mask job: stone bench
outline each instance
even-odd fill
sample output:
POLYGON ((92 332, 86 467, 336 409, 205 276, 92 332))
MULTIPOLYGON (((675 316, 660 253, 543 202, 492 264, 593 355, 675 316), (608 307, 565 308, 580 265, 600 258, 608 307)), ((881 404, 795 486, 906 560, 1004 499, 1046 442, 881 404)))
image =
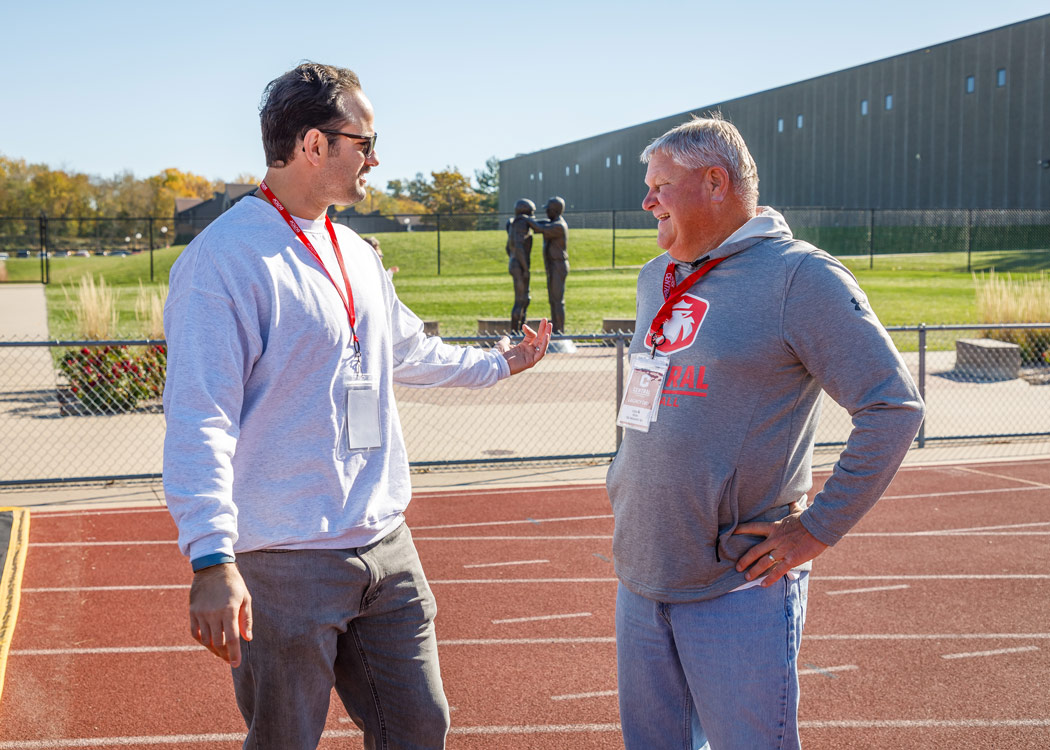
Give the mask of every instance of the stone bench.
POLYGON ((1021 364, 1021 353, 1018 345, 993 339, 981 338, 977 339, 957 339, 956 344, 956 355, 955 372, 968 378, 992 380, 1010 380, 1018 377, 1021 364))
MULTIPOLYGON (((478 319, 478 336, 484 336, 503 335, 511 333, 511 323, 510 319, 490 319, 478 319)), ((534 330, 538 330, 540 319, 527 319, 525 324, 534 330)))

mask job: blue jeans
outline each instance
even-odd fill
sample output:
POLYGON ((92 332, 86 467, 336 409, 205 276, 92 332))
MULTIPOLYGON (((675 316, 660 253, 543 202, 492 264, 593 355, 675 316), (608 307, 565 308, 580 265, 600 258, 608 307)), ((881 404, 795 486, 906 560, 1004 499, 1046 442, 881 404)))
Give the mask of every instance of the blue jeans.
POLYGON ((797 659, 806 607, 808 572, 795 581, 784 579, 768 588, 755 587, 703 601, 668 604, 644 598, 618 585, 616 620, 619 702, 626 750, 776 750, 800 748, 797 721, 798 694, 797 659))
POLYGON ((254 640, 242 644, 242 665, 232 671, 238 705, 248 727, 244 750, 315 750, 324 727, 333 686, 353 721, 364 731, 366 749, 440 750, 449 726, 449 712, 440 677, 433 620, 436 613, 435 600, 426 581, 407 526, 402 526, 375 544, 356 549, 328 550, 259 551, 239 554, 236 562, 252 598, 254 640))

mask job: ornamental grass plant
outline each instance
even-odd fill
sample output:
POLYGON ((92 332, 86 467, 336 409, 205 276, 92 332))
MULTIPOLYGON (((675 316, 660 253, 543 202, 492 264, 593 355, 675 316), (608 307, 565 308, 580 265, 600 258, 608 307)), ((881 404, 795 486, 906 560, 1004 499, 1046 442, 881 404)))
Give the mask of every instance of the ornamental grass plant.
POLYGON ((72 297, 63 285, 63 291, 72 311, 78 337, 91 340, 104 340, 114 337, 117 325, 117 310, 114 291, 106 285, 104 278, 100 278, 97 283, 90 274, 84 274, 72 297))
POLYGON ((138 294, 135 303, 135 317, 145 338, 153 340, 163 340, 164 336, 163 314, 168 290, 167 286, 153 287, 147 288, 140 281, 138 294))
MULTIPOLYGON (((987 273, 974 274, 979 321, 983 323, 1040 323, 1050 320, 1050 277, 1044 270, 1036 276, 1027 276, 1017 279, 1012 278, 1010 274, 998 275, 993 270, 987 273)), ((1029 366, 1045 365, 1050 364, 1050 329, 1000 329, 985 331, 985 337, 1016 344, 1020 347, 1022 364, 1029 366)))

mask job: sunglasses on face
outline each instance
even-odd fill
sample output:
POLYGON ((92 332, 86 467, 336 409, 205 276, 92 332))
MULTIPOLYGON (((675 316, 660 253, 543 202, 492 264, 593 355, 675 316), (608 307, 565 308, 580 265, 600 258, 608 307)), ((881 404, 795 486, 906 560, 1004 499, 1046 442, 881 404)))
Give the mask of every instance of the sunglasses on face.
POLYGON ((333 130, 319 130, 323 133, 329 135, 339 135, 347 137, 354 140, 365 141, 365 146, 362 152, 365 158, 369 158, 374 153, 377 139, 377 132, 370 135, 362 135, 333 130))

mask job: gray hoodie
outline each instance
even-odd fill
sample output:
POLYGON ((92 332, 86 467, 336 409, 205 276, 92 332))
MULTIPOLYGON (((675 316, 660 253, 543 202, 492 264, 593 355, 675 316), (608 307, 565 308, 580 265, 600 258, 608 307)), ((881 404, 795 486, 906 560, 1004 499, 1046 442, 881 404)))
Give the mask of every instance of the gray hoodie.
MULTIPOLYGON (((670 359, 658 417, 647 433, 629 429, 607 475, 607 485, 615 516, 614 551, 617 574, 624 585, 639 595, 667 602, 703 600, 724 594, 746 582, 734 563, 759 537, 731 534, 741 522, 782 519, 791 504, 812 489, 811 457, 823 390, 850 412, 854 427, 831 477, 802 516, 802 523, 821 543, 834 544, 874 505, 892 478, 916 434, 925 409, 903 361, 852 274, 830 255, 793 237, 781 214, 765 207, 710 255, 727 258, 697 282, 664 329, 670 359)), ((630 352, 649 351, 644 342, 648 326, 663 303, 662 282, 670 257, 663 253, 639 272, 636 329, 630 352)), ((677 280, 693 269, 679 265, 677 280)))

